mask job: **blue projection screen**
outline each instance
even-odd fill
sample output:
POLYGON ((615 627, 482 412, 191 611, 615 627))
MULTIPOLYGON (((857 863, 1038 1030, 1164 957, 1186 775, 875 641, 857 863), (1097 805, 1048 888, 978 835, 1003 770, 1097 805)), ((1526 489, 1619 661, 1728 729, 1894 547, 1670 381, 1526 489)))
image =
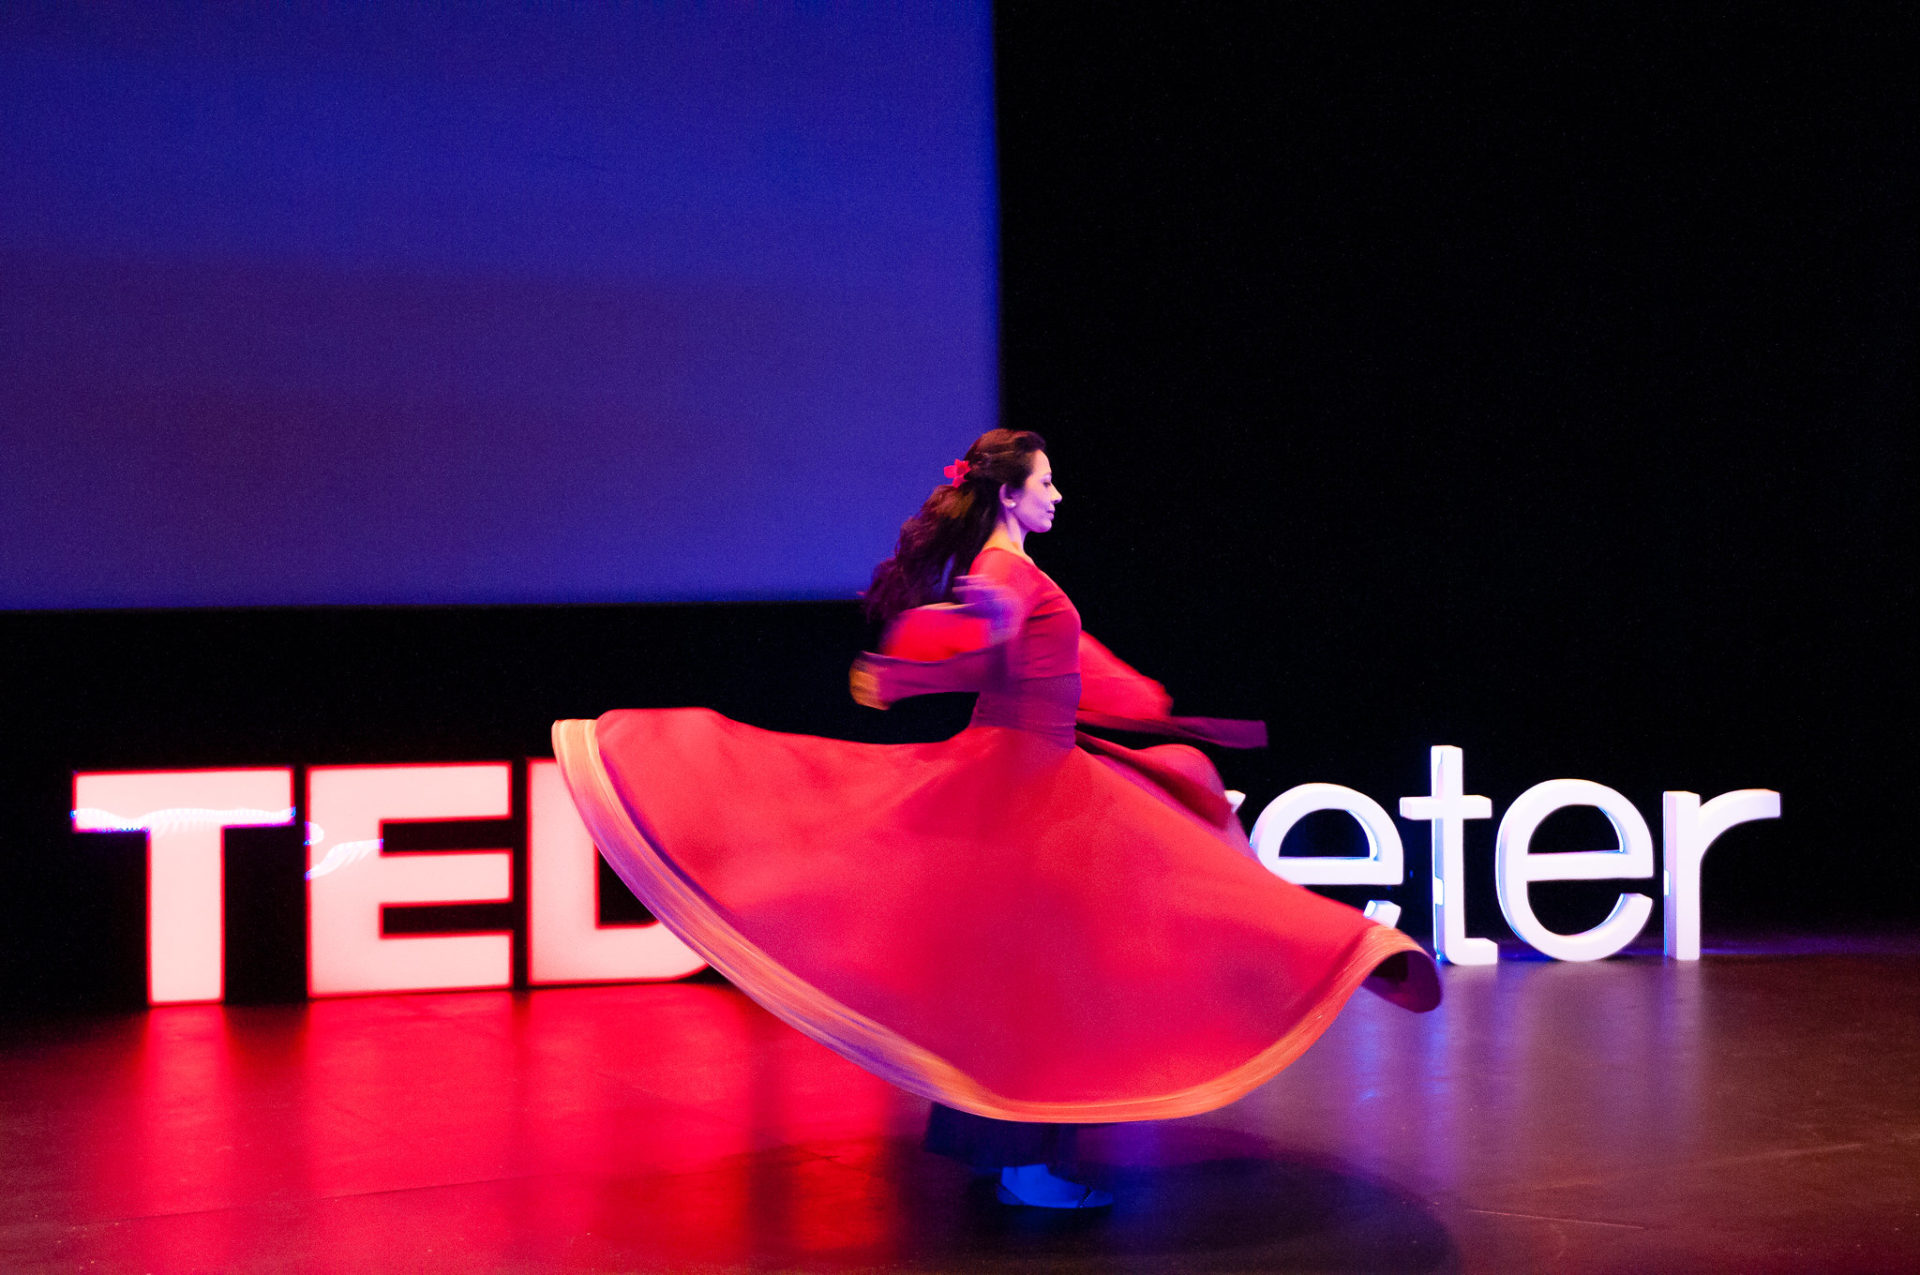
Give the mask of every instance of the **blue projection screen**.
POLYGON ((770 6, 9 6, 0 13, 0 438, 0 605, 6 608, 670 600, 851 596, 949 460, 996 415, 996 238, 989 5, 978 3, 770 6))

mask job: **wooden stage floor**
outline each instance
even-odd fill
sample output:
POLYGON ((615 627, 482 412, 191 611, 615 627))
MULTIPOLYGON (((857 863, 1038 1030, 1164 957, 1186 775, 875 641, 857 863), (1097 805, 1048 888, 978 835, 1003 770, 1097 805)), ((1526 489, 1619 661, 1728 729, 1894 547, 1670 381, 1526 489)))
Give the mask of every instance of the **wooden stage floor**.
POLYGON ((1363 996, 1302 1062, 1250 1099, 1200 1119, 1089 1130, 1081 1145, 1087 1175, 1119 1195, 1111 1214, 1058 1215, 1003 1208, 961 1168, 917 1149, 926 1108, 795 1034, 719 982, 360 999, 265 1007, 205 1007, 8 1025, 0 1036, 0 1265, 6 1271, 846 1271, 1920 1271, 1920 946, 1909 940, 1743 943, 1685 967, 1644 954, 1581 967, 1510 958, 1496 969, 1447 970, 1447 1005, 1418 1018, 1363 996))

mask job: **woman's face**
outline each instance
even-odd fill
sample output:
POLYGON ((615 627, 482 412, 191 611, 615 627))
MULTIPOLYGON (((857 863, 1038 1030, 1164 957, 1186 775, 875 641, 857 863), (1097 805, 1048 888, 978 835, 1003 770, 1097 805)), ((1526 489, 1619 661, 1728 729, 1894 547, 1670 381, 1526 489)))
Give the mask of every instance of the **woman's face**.
POLYGON ((1056 507, 1063 497, 1054 483, 1050 461, 1044 452, 1035 452, 1032 457, 1032 468, 1026 481, 1018 490, 1007 485, 1001 488, 1002 504, 1012 518, 1028 533, 1046 532, 1053 525, 1056 507))

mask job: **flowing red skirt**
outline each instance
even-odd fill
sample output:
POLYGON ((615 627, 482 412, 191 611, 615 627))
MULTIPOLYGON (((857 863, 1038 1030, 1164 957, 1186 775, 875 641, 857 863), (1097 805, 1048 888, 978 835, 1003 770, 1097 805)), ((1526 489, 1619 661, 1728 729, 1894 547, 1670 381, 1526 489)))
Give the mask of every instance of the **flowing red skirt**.
POLYGON ((973 1113, 1010 1120, 1092 1122, 1183 1116, 1225 1105, 1268 1079, 1305 1050, 1362 984, 1416 1011, 1439 1003, 1432 960, 1408 937, 1272 875, 1251 858, 1236 819, 1209 823, 1191 789, 1217 797, 1220 780, 1201 753, 1182 745, 1093 753, 1020 728, 974 725, 948 741, 918 745, 871 745, 762 731, 705 710, 630 710, 555 725, 556 755, 601 851, 651 911, 747 993, 796 1027, 905 1089, 973 1113))

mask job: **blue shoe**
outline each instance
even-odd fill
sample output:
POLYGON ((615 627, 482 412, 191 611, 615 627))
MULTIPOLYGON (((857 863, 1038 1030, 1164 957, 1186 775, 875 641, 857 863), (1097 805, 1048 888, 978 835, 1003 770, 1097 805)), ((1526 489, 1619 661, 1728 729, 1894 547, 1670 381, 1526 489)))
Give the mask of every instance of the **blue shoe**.
POLYGON ((1109 1207, 1115 1202, 1111 1193, 1058 1177, 1041 1164, 1003 1168, 995 1195, 1003 1204, 1050 1209, 1091 1209, 1109 1207))

